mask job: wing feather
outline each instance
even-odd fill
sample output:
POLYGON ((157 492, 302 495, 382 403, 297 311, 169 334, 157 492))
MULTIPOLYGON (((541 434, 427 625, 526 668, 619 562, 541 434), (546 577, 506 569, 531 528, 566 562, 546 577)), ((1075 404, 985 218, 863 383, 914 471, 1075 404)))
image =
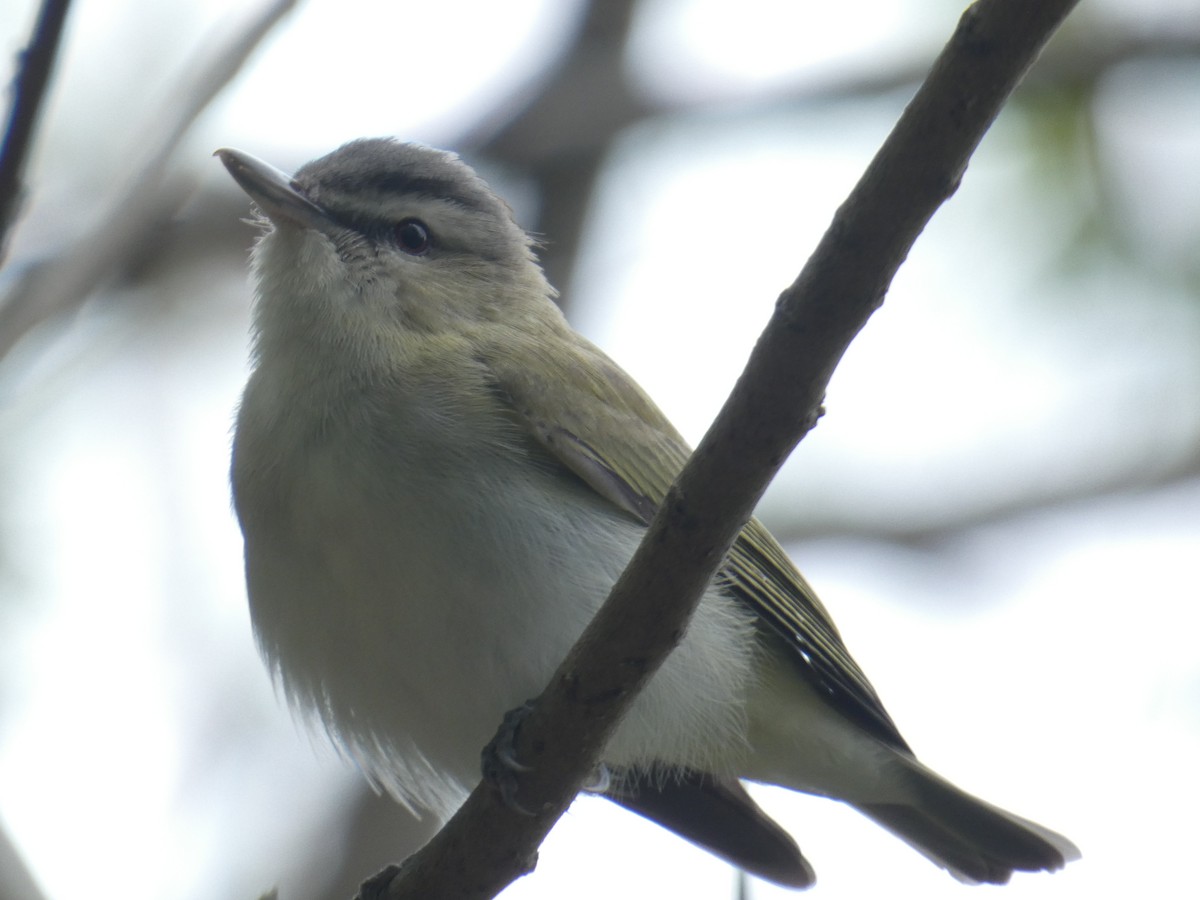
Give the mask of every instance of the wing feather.
MULTIPOLYGON (((691 452, 686 442, 637 384, 599 349, 568 329, 563 336, 575 352, 549 354, 531 339, 507 344, 504 352, 484 359, 499 391, 536 444, 552 458, 584 481, 598 494, 643 524, 648 524, 691 452)), ((722 585, 750 607, 789 647, 799 671, 840 711, 887 744, 904 750, 908 748, 868 680, 850 655, 825 608, 775 539, 756 519, 750 519, 735 543, 717 577, 722 585)))

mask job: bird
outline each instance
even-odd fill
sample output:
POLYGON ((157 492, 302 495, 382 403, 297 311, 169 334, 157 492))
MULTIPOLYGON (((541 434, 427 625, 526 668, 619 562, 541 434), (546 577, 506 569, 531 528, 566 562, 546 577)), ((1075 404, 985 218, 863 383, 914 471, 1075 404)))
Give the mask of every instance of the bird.
MULTIPOLYGON (((506 203, 455 153, 390 138, 356 139, 288 175, 244 152, 225 148, 215 153, 252 201, 260 233, 253 247, 252 367, 236 416, 231 467, 234 508, 243 534, 247 594, 258 647, 290 703, 320 723, 374 783, 412 810, 446 818, 481 779, 480 752, 506 713, 539 693, 608 594, 691 451, 686 441, 630 375, 568 324, 536 257, 537 246, 506 203)), ((1081 854, 1065 836, 965 793, 919 761, 847 648, 824 604, 765 526, 751 518, 739 534, 680 642, 634 701, 600 755, 606 778, 593 789, 751 874, 795 889, 812 886, 816 873, 792 837, 753 801, 744 782, 773 785, 845 802, 965 883, 1006 883, 1014 871, 1055 871, 1081 854)))

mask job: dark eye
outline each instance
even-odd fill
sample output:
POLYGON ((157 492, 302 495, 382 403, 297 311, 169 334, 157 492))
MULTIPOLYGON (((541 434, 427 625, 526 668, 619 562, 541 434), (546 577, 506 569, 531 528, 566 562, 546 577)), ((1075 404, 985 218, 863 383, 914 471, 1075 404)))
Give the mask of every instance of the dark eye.
POLYGON ((394 229, 395 238, 399 247, 405 252, 415 256, 421 256, 427 254, 432 246, 432 240, 428 227, 421 221, 414 218, 407 218, 399 222, 394 229))

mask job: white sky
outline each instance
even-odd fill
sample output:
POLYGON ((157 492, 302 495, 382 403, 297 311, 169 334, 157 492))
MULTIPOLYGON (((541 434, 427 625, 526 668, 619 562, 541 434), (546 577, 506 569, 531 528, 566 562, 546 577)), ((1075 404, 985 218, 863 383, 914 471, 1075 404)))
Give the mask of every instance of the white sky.
MULTIPOLYGON (((245 871, 271 886, 326 803, 347 793, 357 776, 280 710, 252 646, 240 573, 240 540, 226 502, 228 426, 244 374, 246 280, 177 286, 211 303, 150 333, 128 334, 119 318, 94 312, 25 371, 0 371, 0 419, 19 530, 4 536, 12 573, 0 678, 0 816, 51 897, 248 898, 245 871), (243 721, 260 722, 254 745, 229 743, 243 721)), ((1020 877, 1005 897, 1176 896, 1187 882, 1200 746, 1200 667, 1196 654, 1200 488, 1196 486, 1042 514, 991 528, 934 555, 829 540, 795 550, 906 734, 924 757, 969 789, 1072 836, 1086 858, 1057 877, 1020 877)), ((832 385, 829 413, 767 503, 870 506, 885 497, 906 517, 1037 478, 1068 478, 1124 433, 1185 445, 1200 427, 1187 395, 1146 397, 1131 422, 1128 405, 1081 402, 1127 390, 1133 368, 1151 385, 1179 354, 1143 350, 1196 340, 1195 304, 1183 304, 1140 335, 1125 329, 1126 286, 1102 271, 1087 288, 1088 317, 1078 315, 1079 296, 1051 302, 1036 334, 1010 294, 1056 290, 1049 267, 1068 237, 1000 201, 1030 187, 1018 153, 1021 123, 1002 119, 957 197, 932 226, 832 385), (1088 357, 1062 365, 1069 335, 1089 331, 1088 357)), ((594 239, 582 263, 577 323, 637 376, 694 440, 717 409, 769 311, 899 110, 900 98, 718 134, 711 122, 631 134, 614 155, 590 227, 594 239)), ((288 167, 357 135, 393 133, 435 142, 530 75, 539 49, 568 26, 567 3, 323 3, 301 6, 188 139, 197 159, 216 145, 239 146, 288 167)), ((631 63, 660 94, 758 90, 833 71, 841 59, 878 58, 948 32, 959 12, 949 4, 747 4, 736 17, 717 1, 650 3, 631 63)), ((79 199, 82 226, 108 165, 132 151, 193 42, 241 4, 79 3, 37 173, 51 183, 32 202, 26 247, 71 186, 94 185, 79 199)), ((636 817, 594 800, 578 804, 544 847, 538 872, 508 891, 508 897, 730 897, 729 869, 636 817)), ((773 791, 763 795, 818 868, 820 897, 952 897, 966 890, 873 826, 830 803, 773 791)), ((33 5, 10 2, 0 18, 4 48, 16 47, 33 5)), ((1196 185, 1175 172, 1162 189, 1185 221, 1196 185)), ((1195 159, 1196 129, 1160 143, 1181 160, 1195 159)), ((1136 158, 1148 148, 1130 139, 1115 145, 1136 158)))

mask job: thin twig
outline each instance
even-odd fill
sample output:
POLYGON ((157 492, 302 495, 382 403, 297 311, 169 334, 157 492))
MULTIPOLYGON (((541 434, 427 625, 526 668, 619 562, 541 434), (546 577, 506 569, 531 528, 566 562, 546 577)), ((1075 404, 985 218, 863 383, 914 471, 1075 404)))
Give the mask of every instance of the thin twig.
POLYGON ((817 419, 826 385, 845 348, 880 304, 894 273, 934 211, 954 191, 974 148, 1037 53, 1073 6, 1076 0, 981 0, 966 12, 951 40, 796 281, 782 296, 734 391, 662 505, 635 556, 601 610, 552 679, 518 734, 518 757, 533 768, 522 777, 520 804, 537 813, 528 816, 505 806, 494 789, 482 783, 442 831, 394 875, 373 880, 369 894, 396 900, 439 898, 484 900, 533 868, 537 847, 574 797, 624 710, 677 642, 699 598, 778 467, 817 419))
POLYGON ((0 155, 0 266, 4 261, 7 250, 7 237, 18 210, 23 192, 23 172, 45 92, 57 53, 70 0, 44 0, 29 45, 22 53, 13 85, 13 98, 0 155))
POLYGON ((95 288, 136 254, 146 238, 176 206, 184 192, 163 184, 168 165, 186 131, 219 92, 234 77, 266 34, 295 4, 297 0, 273 0, 255 12, 224 41, 202 45, 201 59, 188 68, 179 88, 170 92, 158 124, 143 131, 155 136, 129 170, 123 186, 92 228, 58 252, 50 263, 29 270, 0 305, 0 360, 30 330, 47 319, 75 311, 95 288))

